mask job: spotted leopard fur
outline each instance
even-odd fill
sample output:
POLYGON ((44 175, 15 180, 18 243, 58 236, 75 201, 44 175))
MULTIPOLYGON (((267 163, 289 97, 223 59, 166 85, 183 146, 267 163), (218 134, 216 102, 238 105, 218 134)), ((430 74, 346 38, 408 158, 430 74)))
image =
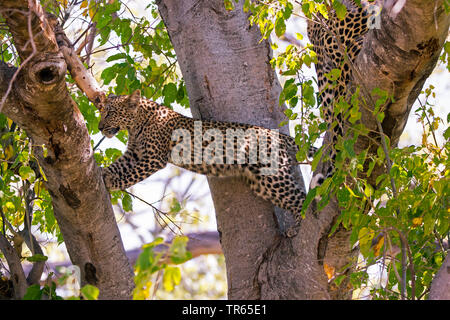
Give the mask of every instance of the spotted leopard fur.
MULTIPOLYGON (((105 136, 112 137, 120 130, 128 130, 129 136, 127 151, 110 166, 104 169, 103 175, 106 187, 112 190, 125 189, 141 181, 157 171, 165 167, 167 163, 174 162, 171 156, 179 141, 170 138, 176 129, 186 130, 193 135, 195 131, 195 120, 184 116, 154 102, 141 98, 140 91, 128 96, 109 96, 102 109, 99 128, 105 136)), ((308 21, 308 34, 318 58, 316 69, 324 119, 331 127, 336 120, 337 125, 332 128, 332 144, 335 144, 344 131, 344 123, 341 115, 334 112, 334 105, 341 97, 345 98, 347 84, 352 79, 350 63, 355 60, 360 51, 363 37, 368 30, 367 2, 363 0, 362 7, 349 0, 341 0, 347 7, 348 12, 344 20, 339 20, 332 11, 328 20, 319 16, 319 21, 308 21), (342 70, 339 78, 333 82, 324 76, 333 69, 342 70)), ((297 148, 293 138, 270 130, 265 128, 243 124, 212 121, 202 121, 201 135, 205 135, 208 129, 219 129, 226 139, 226 129, 256 129, 256 140, 264 138, 269 142, 276 141, 279 147, 278 169, 274 174, 268 175, 261 174, 265 164, 259 163, 239 163, 238 157, 235 164, 227 164, 226 158, 218 162, 214 155, 201 160, 194 151, 189 157, 191 161, 175 162, 178 166, 202 174, 221 177, 228 176, 242 176, 255 194, 279 207, 290 211, 294 216, 297 225, 287 230, 287 236, 294 235, 301 220, 301 210, 306 195, 304 189, 294 178, 293 170, 297 148)), ((331 147, 331 164, 325 176, 319 174, 314 177, 312 185, 321 184, 325 178, 332 176, 334 168, 332 164, 336 156, 336 150, 331 147)), ((251 147, 251 139, 245 139, 239 146, 235 140, 223 143, 233 145, 235 150, 242 147, 246 158, 251 147)), ((210 145, 210 141, 203 141, 201 153, 210 145)), ((191 150, 195 149, 195 136, 193 136, 191 150)), ((312 148, 310 155, 314 152, 312 148)))
POLYGON ((360 52, 365 34, 368 32, 370 23, 370 5, 375 3, 375 1, 370 1, 362 0, 360 5, 351 0, 340 0, 347 8, 347 14, 344 19, 340 20, 334 11, 330 11, 328 19, 319 14, 316 20, 308 20, 308 36, 317 55, 316 71, 317 75, 320 101, 324 120, 328 123, 331 134, 331 145, 329 157, 330 158, 325 175, 319 174, 314 175, 311 185, 313 187, 322 183, 327 178, 332 176, 335 168, 333 164, 337 154, 334 145, 338 142, 338 138, 344 134, 344 126, 345 122, 341 113, 335 113, 335 104, 341 99, 348 100, 347 93, 348 84, 352 79, 352 64, 356 59, 360 52), (335 80, 331 80, 325 75, 330 73, 334 69, 340 70, 340 76, 335 80))
MULTIPOLYGON (((112 137, 120 130, 127 130, 129 135, 127 150, 121 157, 104 170, 103 175, 106 187, 111 190, 123 190, 141 181, 171 163, 197 173, 219 177, 242 176, 255 194, 279 207, 290 211, 294 216, 297 225, 287 231, 287 236, 293 236, 301 220, 301 208, 306 195, 303 187, 294 177, 292 171, 297 164, 295 156, 298 148, 292 137, 261 127, 245 124, 214 121, 198 121, 184 116, 166 107, 141 97, 139 89, 129 96, 109 96, 101 112, 100 130, 106 137, 112 137), (223 138, 222 142, 206 138, 210 129, 218 130, 223 138), (243 135, 241 140, 234 136, 228 136, 226 131, 232 129, 236 132, 253 132, 255 136, 243 135), (278 159, 275 165, 268 163, 274 145, 278 151, 278 159), (234 152, 215 154, 216 143, 223 143, 223 147, 234 152), (250 150, 257 150, 257 157, 250 159, 250 150), (186 138, 189 142, 189 148, 180 147, 186 138), (195 152, 196 144, 201 146, 200 152, 195 152), (259 156, 266 151, 266 161, 259 156), (185 149, 192 151, 184 154, 185 149), (260 146, 265 146, 265 151, 260 146), (266 172, 263 170, 275 170, 266 172)), ((315 148, 311 148, 309 156, 316 152, 315 148)))

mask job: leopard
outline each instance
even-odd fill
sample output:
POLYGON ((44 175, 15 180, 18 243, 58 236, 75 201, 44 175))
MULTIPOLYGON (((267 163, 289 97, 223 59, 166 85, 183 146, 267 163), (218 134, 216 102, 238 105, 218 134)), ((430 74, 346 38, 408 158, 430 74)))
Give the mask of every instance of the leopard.
MULTIPOLYGON (((145 179, 170 163, 191 171, 209 176, 225 177, 236 176, 243 178, 255 195, 275 205, 292 213, 296 224, 286 230, 285 236, 292 237, 297 235, 302 218, 302 208, 307 194, 304 186, 295 179, 296 155, 298 148, 294 138, 269 129, 248 124, 207 120, 202 120, 199 127, 196 120, 182 115, 153 101, 141 97, 140 91, 136 90, 130 95, 109 96, 100 108, 101 118, 98 128, 107 137, 111 138, 121 130, 127 130, 129 135, 127 149, 124 154, 108 167, 102 169, 105 186, 110 190, 123 190, 145 179), (227 130, 243 131, 252 133, 239 137, 227 137, 227 130), (267 166, 268 153, 272 154, 272 150, 276 153, 275 162, 267 166), (234 151, 229 154, 214 152, 224 146, 234 151), (256 143, 256 154, 263 155, 264 162, 254 156, 256 143), (268 142, 269 147, 262 148, 262 141, 268 142), (180 144, 184 138, 189 143, 180 144), (202 140, 208 134, 213 137, 202 140), (218 133, 219 139, 211 131, 218 133), (250 162, 251 152, 254 158, 250 162)), ((333 164, 337 154, 334 146, 343 135, 345 122, 341 113, 336 114, 334 106, 339 99, 346 99, 348 84, 353 80, 352 65, 360 53, 364 37, 368 31, 370 14, 368 8, 373 1, 338 0, 347 7, 347 13, 344 19, 339 19, 335 11, 330 10, 328 19, 318 14, 315 19, 309 19, 307 31, 317 57, 316 68, 319 92, 319 101, 324 119, 332 135, 328 168, 325 174, 315 173, 309 188, 314 188, 333 175, 335 169, 333 164), (334 69, 339 69, 340 73, 337 79, 331 80, 327 75, 334 69)), ((311 146, 308 156, 312 157, 317 149, 311 146)))
MULTIPOLYGON (((101 118, 98 127, 104 136, 111 138, 121 130, 128 130, 128 138, 126 151, 108 167, 102 169, 106 188, 110 190, 124 190, 145 179, 170 163, 190 171, 208 176, 227 177, 233 176, 243 178, 255 195, 292 214, 294 219, 293 226, 286 228, 284 235, 292 238, 298 231, 302 217, 301 211, 306 195, 305 187, 295 178, 293 171, 298 164, 296 156, 299 149, 293 137, 280 133, 276 130, 248 124, 207 120, 199 120, 187 117, 165 106, 141 96, 140 90, 136 90, 130 95, 109 95, 100 109, 101 118)), ((315 147, 309 147, 308 157, 312 157, 317 150, 315 147)))
POLYGON ((345 120, 342 114, 335 111, 336 104, 342 99, 349 102, 349 83, 354 80, 354 63, 361 51, 364 39, 379 12, 378 2, 374 0, 339 0, 346 8, 346 16, 341 20, 335 10, 330 10, 327 18, 320 14, 313 19, 307 20, 307 33, 317 57, 316 68, 318 91, 319 89, 318 99, 323 119, 328 126, 328 130, 331 134, 329 154, 324 173, 314 173, 310 186, 312 188, 322 184, 325 179, 332 177, 335 171, 335 162, 337 154, 335 146, 338 142, 339 137, 343 137, 344 133, 345 120), (334 69, 340 70, 337 79, 330 78, 329 74, 334 69))

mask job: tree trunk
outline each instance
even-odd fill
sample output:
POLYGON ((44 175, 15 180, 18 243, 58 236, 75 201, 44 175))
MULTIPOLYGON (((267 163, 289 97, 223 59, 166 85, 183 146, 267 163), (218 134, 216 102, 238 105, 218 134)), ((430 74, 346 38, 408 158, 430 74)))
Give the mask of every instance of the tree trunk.
MULTIPOLYGON (((253 195, 245 184, 237 179, 225 178, 208 178, 215 207, 222 246, 227 264, 228 298, 236 299, 350 299, 352 291, 347 281, 338 288, 329 285, 324 270, 325 265, 334 270, 341 270, 355 255, 349 246, 349 231, 340 228, 331 238, 327 236, 340 211, 334 198, 320 213, 315 213, 315 202, 309 208, 298 235, 291 239, 280 237, 272 206, 253 195)), ((284 119, 283 108, 278 106, 278 97, 281 89, 276 76, 269 64, 271 51, 268 41, 262 40, 257 27, 250 27, 247 16, 242 10, 242 0, 233 11, 225 11, 222 0, 206 1, 194 1, 158 0, 157 4, 174 46, 186 84, 194 118, 241 122, 275 128, 284 119)), ((425 80, 434 68, 448 30, 449 18, 443 11, 443 1, 435 1, 434 6, 425 6, 422 1, 399 1, 387 0, 381 15, 381 29, 369 31, 361 54, 355 64, 363 81, 355 76, 355 82, 360 84, 370 92, 375 86, 393 93, 396 102, 386 107, 386 116, 382 124, 383 131, 391 140, 392 145, 396 144, 406 122, 412 104, 417 97, 425 80), (396 11, 401 3, 405 4, 400 11, 396 11)), ((362 111, 364 125, 377 130, 376 123, 370 111, 362 111)), ((362 150, 368 146, 369 140, 362 136, 356 145, 362 150)), ((373 179, 385 169, 379 167, 372 175, 373 179)), ((325 143, 330 140, 327 134, 325 143)), ((318 171, 324 167, 319 164, 318 171)))
POLYGON ((89 137, 83 117, 68 92, 65 81, 67 67, 63 56, 60 52, 51 26, 43 14, 38 1, 2 1, 0 9, 12 35, 22 62, 19 70, 0 62, 0 98, 4 97, 16 71, 18 73, 1 111, 26 131, 34 146, 33 153, 46 176, 46 187, 52 197, 54 213, 64 239, 72 263, 80 267, 83 286, 87 283, 97 286, 103 299, 126 299, 131 297, 131 292, 134 286, 132 269, 126 256, 111 205, 109 194, 104 185, 99 169, 95 163, 89 137), (45 145, 49 153, 45 157, 41 145, 45 145))
POLYGON ((432 300, 450 300, 450 259, 449 250, 447 250, 447 255, 440 269, 437 274, 433 280, 430 290, 429 299, 432 300))
MULTIPOLYGON (((242 11, 242 2, 232 11, 226 11, 222 0, 202 2, 166 0, 158 2, 159 9, 167 28, 176 52, 189 95, 192 112, 195 118, 237 122, 253 124, 275 129, 284 118, 283 107, 278 107, 278 99, 281 88, 275 73, 269 63, 272 52, 268 41, 261 41, 261 35, 257 27, 250 27, 247 14, 242 11)), ((317 265, 310 267, 309 261, 318 260, 314 250, 304 250, 305 245, 303 241, 309 242, 317 232, 308 221, 304 221, 300 230, 301 238, 290 239, 281 237, 274 214, 275 209, 271 204, 256 197, 243 181, 233 178, 208 178, 215 207, 222 246, 227 263, 228 295, 229 299, 288 299, 327 298, 325 275, 317 265), (296 269, 318 277, 305 276, 297 278, 296 269), (273 282, 275 273, 277 280, 273 282), (276 265, 270 264, 277 260, 276 265)), ((288 128, 281 128, 285 133, 288 128)))

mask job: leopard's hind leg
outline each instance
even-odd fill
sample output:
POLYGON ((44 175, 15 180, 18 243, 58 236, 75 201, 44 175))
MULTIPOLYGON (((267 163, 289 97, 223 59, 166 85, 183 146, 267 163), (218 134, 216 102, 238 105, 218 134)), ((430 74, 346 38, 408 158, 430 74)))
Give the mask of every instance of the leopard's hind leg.
POLYGON ((293 168, 280 167, 273 175, 264 175, 259 168, 252 168, 246 178, 253 192, 258 196, 270 202, 280 208, 288 211, 292 214, 295 221, 295 225, 289 228, 284 232, 287 237, 292 237, 296 235, 302 218, 301 213, 302 206, 306 196, 306 192, 303 186, 296 180, 297 176, 288 171, 295 169, 293 168))

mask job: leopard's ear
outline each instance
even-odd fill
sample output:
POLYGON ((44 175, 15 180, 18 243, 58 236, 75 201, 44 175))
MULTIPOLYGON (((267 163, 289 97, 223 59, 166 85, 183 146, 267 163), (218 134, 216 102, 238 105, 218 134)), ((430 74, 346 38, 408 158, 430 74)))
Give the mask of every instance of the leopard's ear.
POLYGON ((139 104, 141 97, 141 91, 138 89, 137 89, 128 97, 131 106, 135 106, 139 104))

